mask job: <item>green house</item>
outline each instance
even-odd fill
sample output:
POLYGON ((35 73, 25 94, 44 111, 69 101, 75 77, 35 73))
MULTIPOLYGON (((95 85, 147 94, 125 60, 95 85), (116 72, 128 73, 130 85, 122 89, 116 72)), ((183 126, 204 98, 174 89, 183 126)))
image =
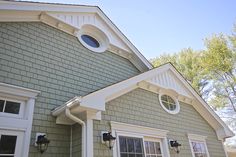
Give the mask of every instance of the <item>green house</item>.
POLYGON ((99 7, 94 6, 5 1, 0 1, 0 157, 126 157, 227 157, 223 143, 225 139, 234 135, 232 132, 175 68, 170 64, 166 64, 154 69, 148 61, 103 12, 99 7))

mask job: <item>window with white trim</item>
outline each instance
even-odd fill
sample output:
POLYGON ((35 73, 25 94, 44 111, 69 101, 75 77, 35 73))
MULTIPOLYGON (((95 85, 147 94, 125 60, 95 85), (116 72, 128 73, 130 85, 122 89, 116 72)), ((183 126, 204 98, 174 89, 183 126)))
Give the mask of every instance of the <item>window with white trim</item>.
POLYGON ((34 90, 25 88, 8 84, 2 83, 0 81, 0 157, 20 157, 24 156, 24 157, 28 156, 29 151, 30 139, 31 132, 32 126, 33 116, 35 100, 36 96, 41 92, 34 90))
POLYGON ((142 138, 131 137, 119 136, 119 141, 120 153, 120 157, 144 157, 143 141, 142 138))
POLYGON ((156 142, 152 141, 145 141, 145 147, 146 153, 146 157, 162 157, 161 144, 161 142, 159 141, 154 141, 156 142))
POLYGON ((175 97, 165 94, 159 94, 159 100, 161 105, 165 111, 171 114, 177 114, 180 110, 180 106, 178 101, 175 97))
POLYGON ((188 134, 189 141, 192 153, 192 156, 195 157, 209 157, 209 155, 206 143, 206 138, 208 137, 199 135, 192 134, 188 134))
POLYGON ((24 106, 25 102, 21 100, 16 99, 12 99, 11 97, 11 99, 2 97, 0 97, 0 116, 5 116, 18 117, 22 117, 23 115, 24 106))
POLYGON ((195 141, 191 141, 192 149, 193 149, 194 157, 208 157, 207 153, 206 148, 205 142, 195 141))
POLYGON ((116 143, 114 146, 113 156, 116 157, 170 157, 169 150, 167 136, 168 130, 164 130, 153 128, 135 125, 117 122, 111 121, 111 127, 113 136, 117 137, 116 143))
POLYGON ((161 142, 162 141, 156 140, 158 141, 152 140, 150 141, 145 139, 145 137, 141 137, 123 136, 119 136, 119 147, 120 157, 162 157, 161 142))
POLYGON ((81 44, 88 49, 94 52, 99 52, 97 53, 105 52, 108 48, 109 44, 109 40, 106 34, 98 28, 92 25, 86 24, 82 26, 77 35, 78 38, 81 44))
POLYGON ((20 146, 22 145, 23 136, 23 132, 14 131, 8 130, 1 130, 0 135, 0 157, 16 157, 20 156, 21 152, 22 151, 20 146))

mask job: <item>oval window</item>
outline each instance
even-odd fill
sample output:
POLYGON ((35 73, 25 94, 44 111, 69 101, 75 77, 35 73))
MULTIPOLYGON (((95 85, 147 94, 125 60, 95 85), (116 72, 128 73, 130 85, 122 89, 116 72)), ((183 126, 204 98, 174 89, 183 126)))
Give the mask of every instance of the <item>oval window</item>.
POLYGON ((161 105, 164 109, 164 110, 168 112, 168 113, 175 114, 179 112, 179 105, 178 101, 174 99, 170 96, 163 94, 165 95, 161 95, 160 97, 160 101, 161 105))
POLYGON ((85 43, 94 48, 96 48, 100 47, 100 45, 98 41, 93 37, 88 35, 81 35, 81 38, 85 43))

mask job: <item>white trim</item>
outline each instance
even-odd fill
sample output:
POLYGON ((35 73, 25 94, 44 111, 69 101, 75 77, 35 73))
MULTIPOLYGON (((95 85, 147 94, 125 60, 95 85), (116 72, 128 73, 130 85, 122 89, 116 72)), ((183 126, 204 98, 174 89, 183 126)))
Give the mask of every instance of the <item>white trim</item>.
MULTIPOLYGON (((51 13, 55 13, 59 12, 64 13, 92 13, 99 17, 112 32, 116 35, 118 39, 122 41, 124 46, 128 47, 132 52, 140 61, 133 61, 136 62, 142 62, 148 69, 152 69, 153 67, 151 64, 127 38, 102 11, 99 7, 95 6, 70 5, 60 4, 40 3, 26 2, 0 1, 0 10, 3 11, 11 11, 18 12, 15 16, 11 14, 10 18, 6 18, 7 14, 3 15, 3 17, 2 18, 0 14, 0 21, 31 21, 38 21, 37 16, 35 16, 35 13, 46 12, 51 13), (23 18, 21 12, 27 12, 27 14, 23 14, 23 18), (20 12, 21 16, 18 16, 20 12)), ((147 69, 142 68, 142 71, 145 71, 147 69)), ((67 24, 72 26, 71 24, 67 23, 67 24)), ((134 64, 138 65, 138 63, 134 64)), ((63 29, 60 30, 64 30, 64 27, 63 29)), ((140 68, 139 66, 136 67, 140 68)))
POLYGON ((206 141, 207 137, 208 136, 204 136, 196 134, 189 134, 187 135, 189 139, 199 141, 206 141))
POLYGON ((93 144, 94 144, 93 141, 93 120, 88 118, 86 120, 86 129, 87 133, 86 134, 87 138, 86 136, 87 141, 86 142, 87 146, 86 148, 87 154, 86 152, 87 157, 92 157, 94 156, 94 152, 92 151, 94 151, 93 147, 94 149, 93 144))
POLYGON ((207 157, 210 157, 206 142, 207 136, 205 136, 194 134, 188 134, 187 137, 188 135, 189 144, 191 149, 192 157, 195 157, 193 148, 192 143, 193 142, 204 144, 204 146, 206 150, 207 157))
POLYGON ((226 146, 224 145, 224 141, 223 140, 221 141, 222 145, 224 151, 225 157, 228 157, 228 154, 226 150, 226 146))
MULTIPOLYGON (((94 92, 83 97, 76 97, 68 103, 73 104, 69 107, 72 107, 76 105, 100 111, 105 111, 105 104, 109 101, 127 93, 139 87, 142 82, 151 78, 160 73, 168 70, 172 71, 174 75, 178 78, 180 82, 193 96, 191 99, 187 98, 190 103, 211 126, 216 132, 219 140, 229 137, 235 136, 234 134, 220 118, 216 114, 210 107, 196 92, 188 83, 171 64, 166 64, 159 67, 146 72, 121 82, 115 84, 94 92)), ((58 116, 65 108, 65 104, 52 111, 54 116, 58 116)), ((153 86, 153 88, 147 87, 150 91, 158 93, 163 89, 153 86)), ((164 89, 165 92, 169 89, 164 89)), ((182 93, 177 93, 180 94, 182 93)))
POLYGON ((0 96, 6 99, 10 99, 14 101, 14 97, 15 98, 17 98, 15 100, 21 101, 25 100, 23 105, 21 105, 22 110, 19 117, 15 116, 3 116, 3 113, 0 117, 0 131, 5 130, 9 131, 13 130, 16 132, 22 132, 23 130, 23 135, 24 137, 21 144, 22 148, 22 155, 20 156, 28 156, 30 143, 30 138, 32 126, 33 117, 33 113, 34 109, 35 99, 40 92, 35 90, 25 88, 7 84, 3 83, 0 83, 0 96))
POLYGON ((171 95, 164 93, 159 93, 159 101, 162 107, 166 112, 171 114, 175 114, 179 113, 180 109, 180 105, 178 99, 175 97, 171 95), (163 95, 166 95, 170 97, 174 100, 176 107, 174 111, 173 109, 173 111, 166 108, 166 105, 165 107, 161 99, 161 98, 163 95))
POLYGON ((6 101, 17 102, 15 103, 20 103, 19 113, 18 114, 3 112, 0 111, 0 117, 8 117, 19 118, 23 118, 23 117, 25 110, 25 101, 20 100, 16 98, 15 100, 12 96, 12 98, 8 98, 7 96, 1 96, 0 94, 0 100, 4 100, 6 104, 6 101))
POLYGON ((0 83, 0 93, 3 93, 17 96, 31 98, 36 98, 36 97, 40 92, 40 91, 29 89, 22 87, 17 86, 4 83, 0 83))
MULTIPOLYGON (((0 133, 0 137, 1 139, 1 135, 10 135, 15 136, 17 137, 16 141, 15 150, 14 157, 20 157, 24 156, 22 151, 24 144, 23 146, 24 136, 24 132, 20 131, 16 130, 18 131, 8 130, 1 130, 0 133)), ((9 154, 4 155, 6 156, 9 154)), ((3 155, 5 154, 0 154, 3 155)))
POLYGON ((95 52, 102 53, 100 52, 105 52, 107 50, 110 43, 108 38, 106 34, 101 30, 95 26, 86 24, 82 26, 77 35, 77 37, 82 44, 84 46, 90 50, 95 52), (99 47, 97 48, 92 47, 85 42, 81 37, 83 35, 88 35, 92 37, 98 41, 99 45, 99 47))
POLYGON ((164 130, 153 128, 141 126, 129 124, 117 122, 112 121, 110 122, 112 130, 116 130, 116 132, 129 132, 133 134, 145 134, 145 136, 158 137, 156 138, 166 137, 168 132, 169 132, 168 130, 164 130))
POLYGON ((157 139, 160 141, 161 141, 162 146, 163 156, 168 157, 170 157, 168 144, 167 137, 168 130, 164 130, 153 128, 135 125, 117 122, 112 121, 110 122, 112 133, 112 135, 116 137, 117 139, 115 144, 113 148, 113 157, 120 157, 119 148, 119 136, 125 136, 132 137, 143 138, 143 144, 144 150, 145 152, 145 148, 144 141, 146 137, 146 139, 150 139, 152 138, 153 140, 157 139))

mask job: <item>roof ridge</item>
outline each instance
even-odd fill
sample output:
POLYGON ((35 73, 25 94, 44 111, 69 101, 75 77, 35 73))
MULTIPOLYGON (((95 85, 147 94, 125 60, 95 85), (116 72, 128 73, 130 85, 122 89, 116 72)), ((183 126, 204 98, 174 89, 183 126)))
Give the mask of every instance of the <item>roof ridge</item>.
POLYGON ((95 7, 100 8, 98 6, 94 5, 87 5, 83 4, 69 3, 61 3, 55 2, 57 3, 49 2, 42 2, 31 0, 33 1, 21 0, 0 0, 3 1, 16 2, 23 3, 21 2, 25 3, 38 4, 48 4, 57 5, 61 5, 76 6, 82 6, 91 7, 95 7))

